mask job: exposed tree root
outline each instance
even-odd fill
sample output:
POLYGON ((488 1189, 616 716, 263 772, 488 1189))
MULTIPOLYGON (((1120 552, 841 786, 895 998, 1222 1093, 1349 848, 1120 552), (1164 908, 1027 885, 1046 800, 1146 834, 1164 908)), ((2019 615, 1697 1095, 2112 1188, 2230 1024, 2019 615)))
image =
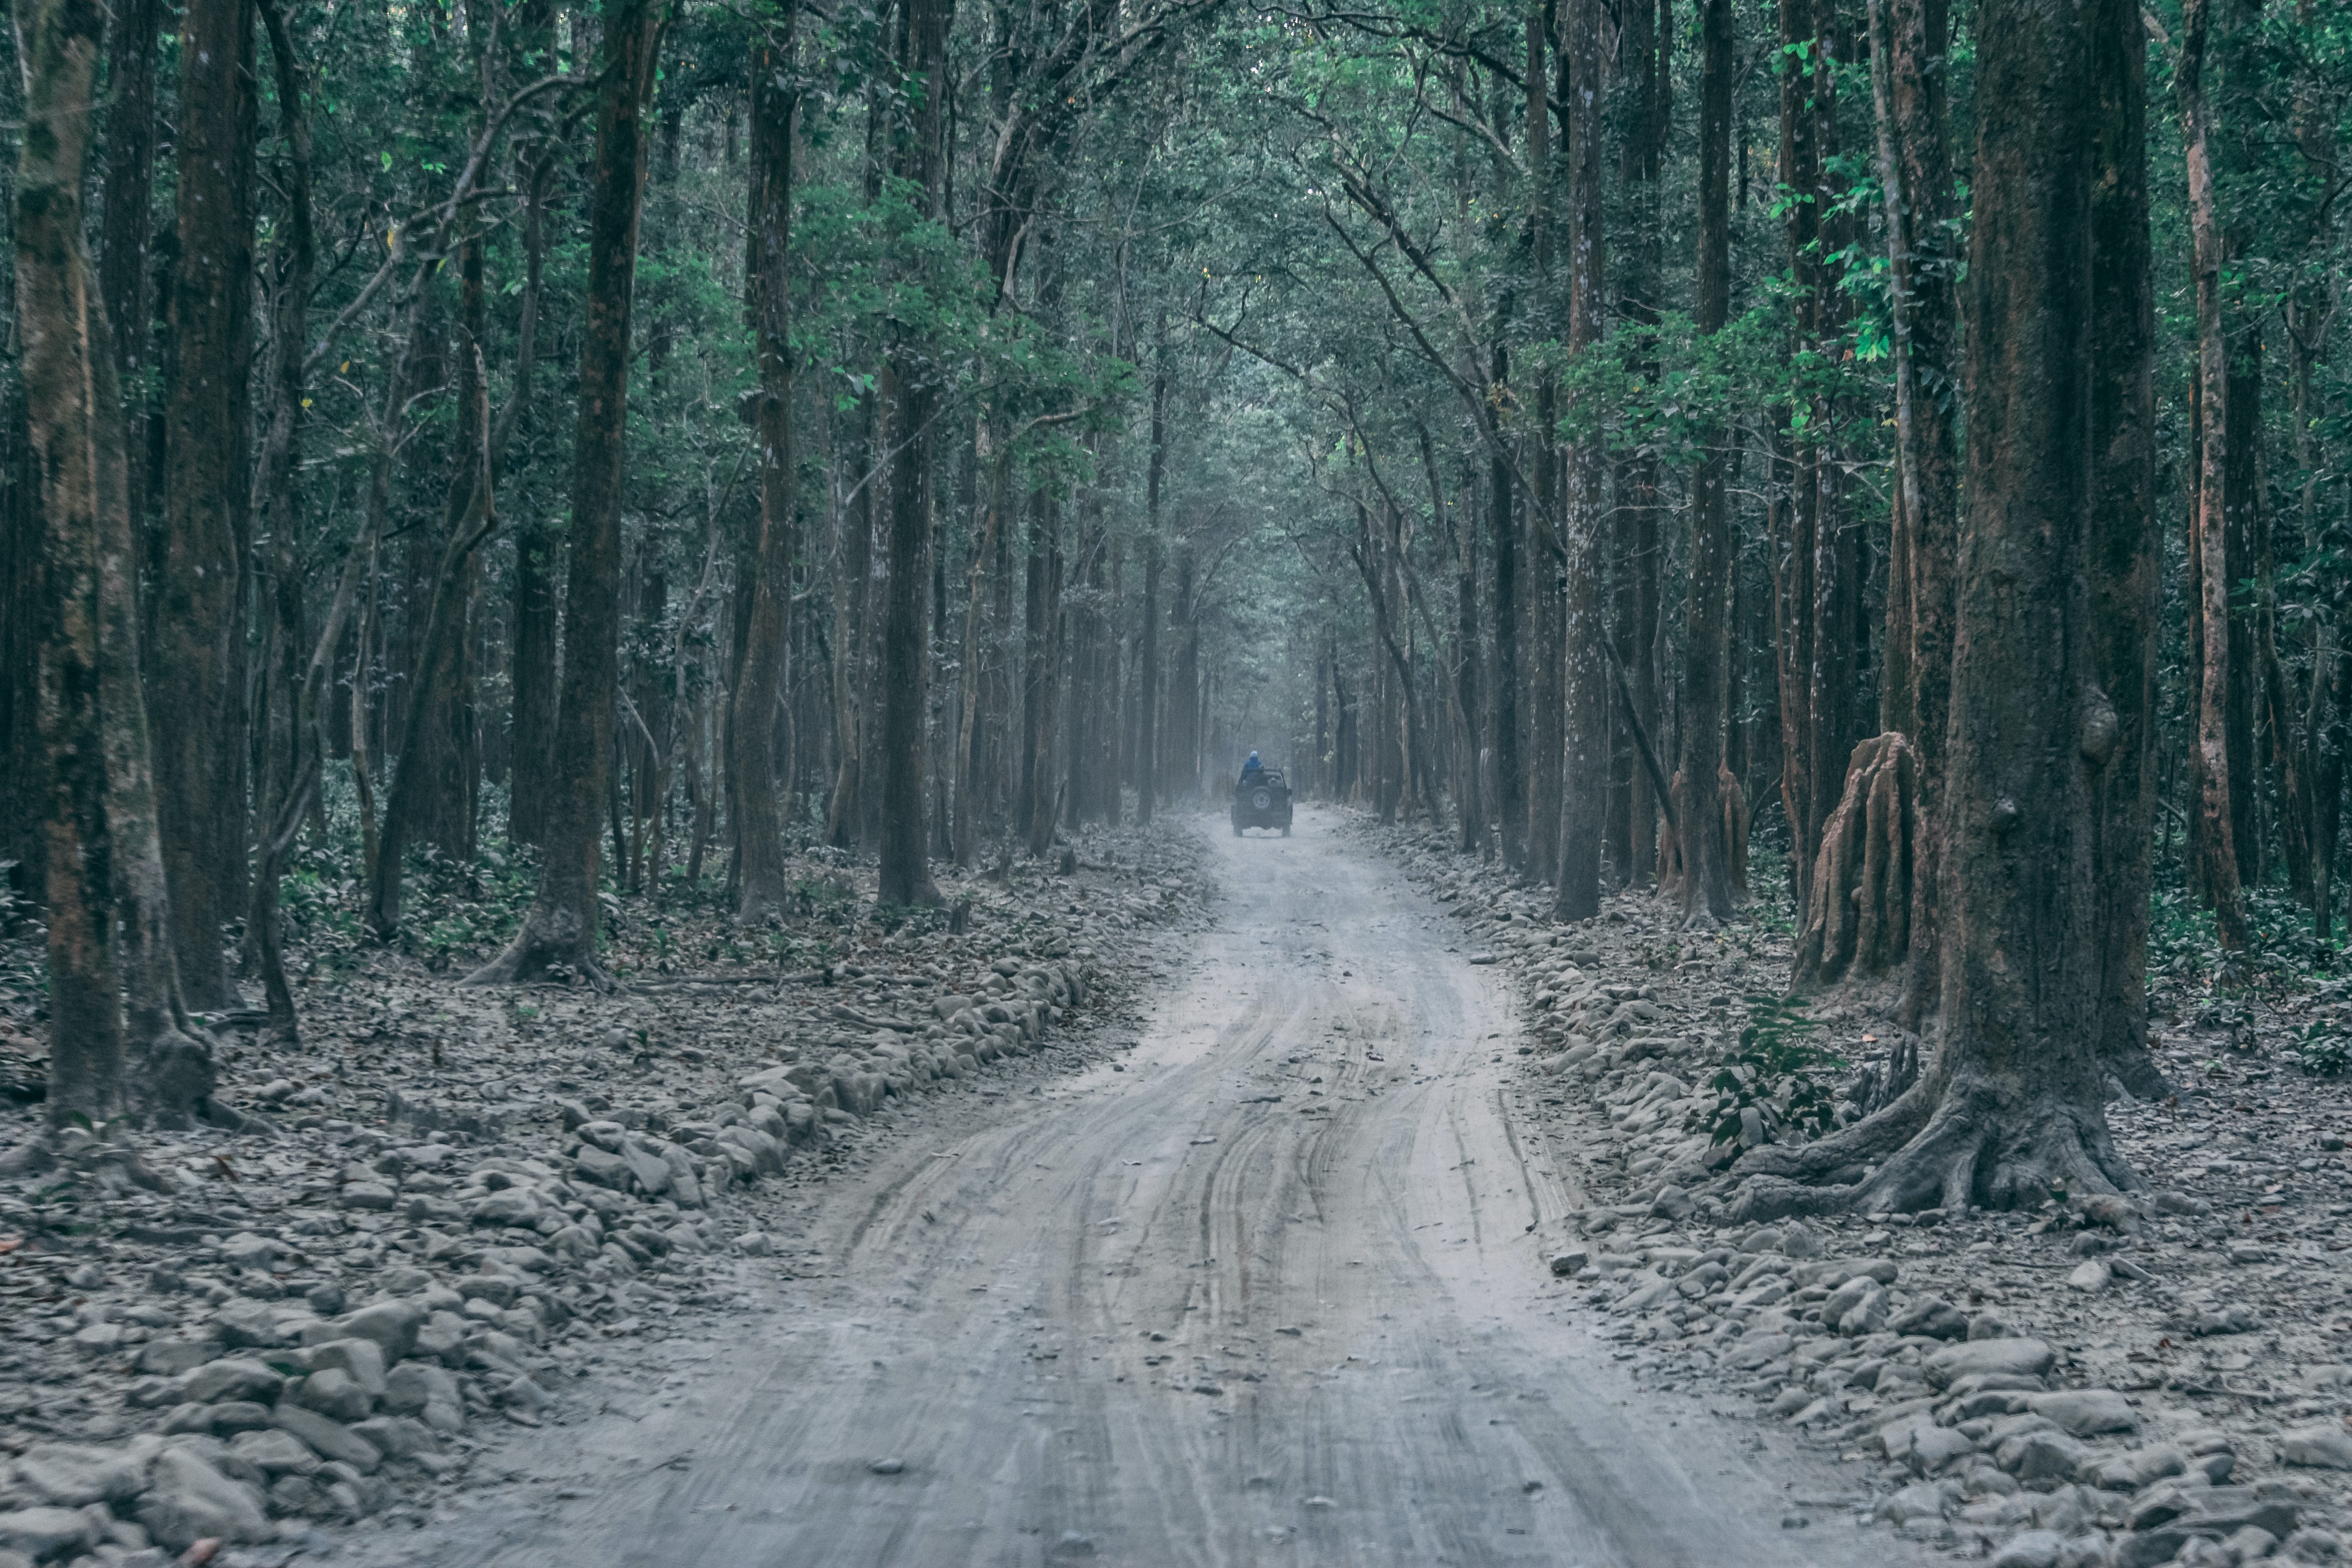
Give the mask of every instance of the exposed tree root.
MULTIPOLYGON (((1718 764, 1717 784, 1723 810, 1728 880, 1735 893, 1744 895, 1748 889, 1748 837, 1751 813, 1745 795, 1737 776, 1726 766, 1718 764)), ((1662 814, 1657 831, 1657 895, 1663 900, 1683 900, 1689 870, 1675 827, 1662 814)), ((1669 788, 1676 807, 1675 820, 1687 816, 1689 811, 1686 775, 1679 769, 1674 773, 1669 788)))
POLYGON ((466 985, 520 984, 545 977, 560 967, 603 993, 614 992, 616 984, 594 962, 594 928, 567 906, 548 910, 534 907, 513 940, 499 955, 464 980, 466 985))
POLYGON ((1793 986, 1809 993, 1852 977, 1875 979, 1899 973, 1910 952, 1914 885, 1920 827, 1921 768, 1917 752, 1907 736, 1890 731, 1858 744, 1852 755, 1839 805, 1823 827, 1793 969, 1793 986))
POLYGON ((1729 1208, 1736 1224, 1799 1215, 1907 1212, 1934 1207, 2010 1209, 2035 1205, 2050 1196, 2110 1195, 2139 1189, 2144 1184, 2116 1152, 2097 1106, 2084 1109, 2053 1095, 2021 1101, 1987 1080, 1958 1081, 1933 1098, 1925 1080, 1885 1110, 1832 1137, 1769 1161, 1761 1157, 1780 1151, 1761 1150, 1743 1163, 1748 1174, 1729 1208), (1879 1153, 1890 1129, 1916 1117, 1929 1103, 1934 1109, 1916 1134, 1854 1180, 1833 1179, 1879 1153))

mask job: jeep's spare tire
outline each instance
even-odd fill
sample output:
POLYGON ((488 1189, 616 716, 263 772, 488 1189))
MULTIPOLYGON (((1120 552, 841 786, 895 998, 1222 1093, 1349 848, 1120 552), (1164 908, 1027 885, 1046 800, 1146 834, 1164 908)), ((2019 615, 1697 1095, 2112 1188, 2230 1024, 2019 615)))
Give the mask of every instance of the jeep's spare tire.
POLYGON ((1272 796, 1269 790, 1262 787, 1255 790, 1252 796, 1252 804, 1255 810, 1263 811, 1270 809, 1272 803, 1272 796))

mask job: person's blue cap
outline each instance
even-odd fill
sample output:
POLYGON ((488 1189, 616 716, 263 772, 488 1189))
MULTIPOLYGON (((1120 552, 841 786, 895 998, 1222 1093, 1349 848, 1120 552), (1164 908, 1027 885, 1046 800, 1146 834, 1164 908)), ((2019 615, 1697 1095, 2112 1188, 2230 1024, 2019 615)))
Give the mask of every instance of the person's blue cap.
POLYGON ((1249 761, 1255 763, 1258 761, 1258 753, 1254 750, 1249 755, 1249 761))

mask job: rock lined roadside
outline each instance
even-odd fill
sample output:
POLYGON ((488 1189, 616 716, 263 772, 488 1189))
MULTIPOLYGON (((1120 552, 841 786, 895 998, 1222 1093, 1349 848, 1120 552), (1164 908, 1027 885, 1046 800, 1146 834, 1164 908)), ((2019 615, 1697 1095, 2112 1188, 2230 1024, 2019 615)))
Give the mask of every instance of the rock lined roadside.
MULTIPOLYGON (((968 929, 841 927, 823 965, 761 983, 675 973, 614 998, 551 987, 477 994, 402 965, 349 995, 311 998, 298 1057, 246 1046, 229 1050, 225 1096, 278 1128, 137 1136, 134 1152, 77 1131, 43 1144, 34 1107, 0 1121, 0 1565, 163 1563, 203 1540, 231 1544, 224 1563, 272 1564, 327 1543, 320 1529, 372 1516, 412 1522, 481 1463, 507 1426, 568 1420, 602 1364, 675 1323, 730 1310, 749 1271, 816 1267, 784 1251, 811 1184, 849 1162, 932 1094, 1000 1098, 1026 1079, 1103 1056, 1161 932, 1194 928, 1204 916, 1193 839, 1132 830, 1085 836, 1071 871, 950 885, 950 900, 971 900, 968 929)), ((847 910, 868 909, 871 873, 824 859, 800 868, 847 910)))
MULTIPOLYGON (((2352 1281, 2344 1133, 2352 1127, 2341 1085, 2228 1057, 2226 1046, 2179 1029, 2160 1040, 2159 1063, 2180 1092, 2161 1104, 2120 1100, 2108 1107, 2117 1142, 2153 1188, 2129 1207, 2058 1204, 2032 1214, 1935 1213, 1736 1227, 1720 1224, 1738 1143, 1716 1144, 1703 1128, 1718 1103, 1707 1082, 1749 1016, 1743 998, 1786 985, 1788 944, 1750 926, 1687 934, 1645 895, 1611 900, 1599 921, 1556 926, 1542 898, 1417 831, 1362 829, 1463 920, 1469 955, 1510 972, 1528 1004, 1520 1110, 1545 1131, 1591 1201, 1546 1247, 1552 1272, 1652 1388, 1737 1393, 1853 1465, 1854 1521, 2013 1568, 2145 1568, 2155 1563, 2338 1563, 2352 1555, 2352 1281)), ((1823 1016, 1815 1040, 1853 1065, 1837 1091, 1850 1100, 1906 1041, 1870 1018, 1823 1016)))

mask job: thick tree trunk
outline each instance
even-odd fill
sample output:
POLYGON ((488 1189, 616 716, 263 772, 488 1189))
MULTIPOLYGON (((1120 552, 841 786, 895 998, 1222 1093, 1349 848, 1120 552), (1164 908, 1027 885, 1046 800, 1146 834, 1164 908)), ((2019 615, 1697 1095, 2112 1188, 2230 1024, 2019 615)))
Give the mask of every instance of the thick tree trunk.
POLYGON ((1979 93, 2005 110, 1979 120, 1968 319, 1967 506, 1960 545, 1946 790, 1941 942, 1942 1047, 1932 1068, 1893 1105, 1815 1145, 1749 1154, 1744 1167, 1759 1172, 1736 1207, 1742 1216, 1796 1210, 2032 1206, 2057 1193, 2078 1198, 2138 1186, 2105 1126, 2106 1009, 2119 975, 2109 973, 2111 900, 2147 901, 2148 885, 2105 887, 2100 800, 2120 755, 2113 687, 2143 683, 2147 667, 2101 668, 2094 605, 2141 553, 2112 531, 2094 479, 2100 359, 2148 363, 2149 338, 2094 341, 2094 329, 2119 323, 2092 301, 2131 292, 2113 270, 2145 261, 2098 213, 2103 124, 2131 53, 2116 47, 2130 0, 2058 9, 2029 0, 1990 0, 1979 16, 1979 93), (1846 1185, 1801 1187, 1787 1176, 1846 1185))
POLYGON ((243 604, 250 537, 250 367, 253 347, 253 183, 256 113, 253 0, 192 0, 184 15, 176 148, 179 242, 170 306, 174 366, 167 411, 164 550, 150 668, 159 822, 171 900, 173 942, 188 1003, 202 1012, 235 1005, 221 940, 224 925, 242 905, 246 866, 246 619, 243 604))
POLYGON ((136 563, 128 504, 120 395, 108 324, 84 245, 81 201, 103 16, 84 0, 46 0, 17 18, 26 95, 15 213, 17 319, 42 537, 39 567, 48 612, 41 641, 41 732, 50 776, 45 840, 51 1073, 47 1109, 51 1126, 106 1121, 131 1109, 179 1127, 207 1108, 214 1073, 208 1047, 186 1030, 175 976, 139 659, 136 563))
MULTIPOLYGON (((882 654, 882 717, 879 758, 880 826, 878 901, 885 906, 938 905, 941 899, 927 869, 928 830, 923 808, 928 703, 929 552, 932 547, 932 426, 940 405, 940 389, 927 344, 903 340, 895 344, 884 374, 893 458, 888 542, 889 566, 882 654)), ((940 216, 945 178, 945 65, 953 0, 907 0, 901 8, 904 121, 896 130, 895 173, 920 195, 920 218, 934 223, 940 216)))
POLYGON ((788 258, 793 126, 798 100, 793 79, 796 8, 789 6, 752 50, 748 216, 749 288, 761 384, 754 427, 760 452, 760 507, 756 544, 747 566, 753 580, 743 654, 726 731, 730 738, 740 920, 754 922, 780 906, 789 890, 782 849, 782 822, 778 802, 774 719, 786 689, 795 531, 796 471, 793 426, 788 258))
POLYGON ((2134 0, 2101 0, 2096 8, 2091 68, 2100 91, 2091 207, 2091 341, 2102 348, 2090 363, 2091 550, 2089 554, 2091 657, 2116 722, 2114 750, 2096 774, 2095 806, 2098 834, 2094 915, 2099 935, 2098 1047, 2108 1075, 2142 1098, 2159 1098, 2167 1089, 2147 1046, 2147 947, 2155 820, 2154 739, 2159 716, 2157 669, 2161 652, 2163 551, 2151 520, 2156 510, 2156 413, 2151 363, 2155 336, 2147 145, 2147 31, 2134 0))
POLYGON ((555 745, 555 773, 561 782, 551 816, 539 888, 520 930, 504 952, 471 977, 476 984, 496 984, 534 978, 554 970, 600 981, 595 960, 601 827, 613 773, 618 683, 620 531, 633 290, 646 148, 642 118, 653 84, 663 13, 657 0, 615 0, 603 25, 604 68, 598 89, 596 153, 590 200, 586 319, 583 333, 562 688, 555 745))

